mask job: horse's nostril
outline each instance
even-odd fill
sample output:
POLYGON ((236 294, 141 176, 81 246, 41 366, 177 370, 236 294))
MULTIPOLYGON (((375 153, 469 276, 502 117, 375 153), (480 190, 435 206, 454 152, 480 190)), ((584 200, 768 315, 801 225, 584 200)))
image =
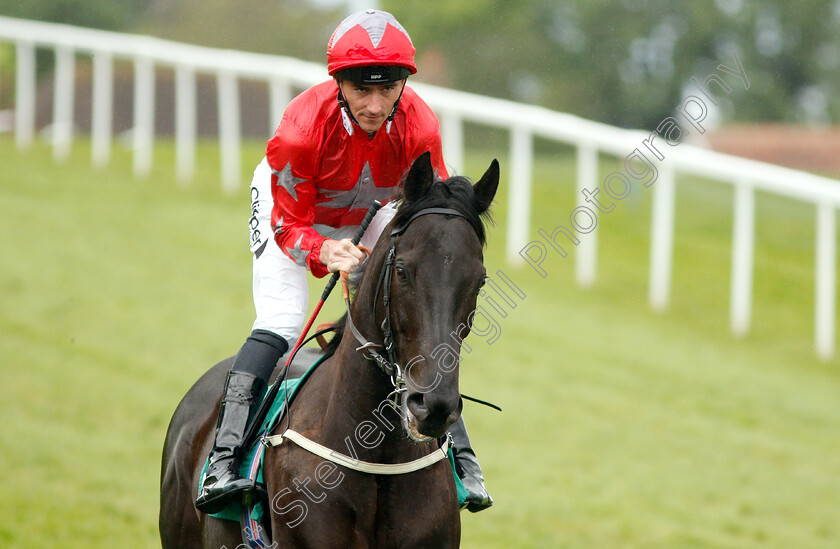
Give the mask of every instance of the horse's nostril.
POLYGON ((414 393, 407 396, 407 406, 409 410, 415 418, 422 421, 429 415, 429 411, 424 402, 424 395, 421 393, 414 393))
POLYGON ((447 426, 452 424, 457 421, 461 414, 463 406, 463 401, 459 401, 459 403, 450 413, 447 419, 447 426))

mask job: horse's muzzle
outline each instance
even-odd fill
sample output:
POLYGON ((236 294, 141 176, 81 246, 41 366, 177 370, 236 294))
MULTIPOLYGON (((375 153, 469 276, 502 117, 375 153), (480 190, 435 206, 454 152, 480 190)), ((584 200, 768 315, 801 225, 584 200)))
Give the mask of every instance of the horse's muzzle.
POLYGON ((447 428, 459 418, 462 410, 463 404, 459 394, 455 393, 454 397, 447 397, 433 393, 409 392, 406 402, 408 421, 411 435, 411 427, 422 435, 433 438, 442 437, 446 432, 447 428))

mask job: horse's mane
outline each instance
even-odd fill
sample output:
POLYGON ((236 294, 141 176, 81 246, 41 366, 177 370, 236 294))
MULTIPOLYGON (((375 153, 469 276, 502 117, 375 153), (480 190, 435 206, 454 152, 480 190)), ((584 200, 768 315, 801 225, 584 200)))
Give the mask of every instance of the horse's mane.
MULTIPOLYGON (((415 213, 428 208, 451 208, 461 212, 473 227, 482 247, 486 245, 485 222, 492 222, 492 218, 488 209, 480 213, 480 207, 474 193, 472 181, 468 177, 462 176, 454 176, 445 180, 436 177, 425 195, 420 199, 410 203, 405 203, 404 190, 404 184, 400 185, 398 193, 393 200, 400 204, 394 217, 392 227, 402 227, 415 213)), ((336 351, 341 340, 346 324, 346 313, 337 322, 335 328, 335 334, 324 349, 325 354, 331 354, 336 351)))
POLYGON ((480 207, 473 191, 473 182, 466 176, 454 176, 444 181, 436 177, 425 195, 420 199, 408 204, 404 203, 404 186, 400 185, 400 190, 394 199, 402 202, 394 218, 394 227, 399 227, 403 225, 417 212, 428 208, 442 207, 455 209, 463 214, 473 227, 483 248, 486 244, 485 221, 493 222, 489 209, 479 214, 480 207))

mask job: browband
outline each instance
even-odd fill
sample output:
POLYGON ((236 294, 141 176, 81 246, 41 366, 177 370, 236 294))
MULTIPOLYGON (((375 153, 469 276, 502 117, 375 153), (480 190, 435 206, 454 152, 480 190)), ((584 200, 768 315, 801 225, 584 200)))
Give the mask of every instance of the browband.
POLYGON ((394 228, 391 233, 391 237, 394 238, 402 234, 415 219, 421 216, 429 214, 439 214, 459 216, 469 221, 469 220, 465 214, 457 210, 449 208, 427 208, 417 212, 408 219, 406 223, 399 227, 394 228))

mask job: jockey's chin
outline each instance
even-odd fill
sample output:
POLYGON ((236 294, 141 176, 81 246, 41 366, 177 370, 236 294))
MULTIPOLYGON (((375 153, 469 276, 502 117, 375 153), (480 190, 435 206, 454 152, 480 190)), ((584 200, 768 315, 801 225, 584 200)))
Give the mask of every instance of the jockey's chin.
POLYGON ((386 116, 382 115, 373 116, 361 115, 356 119, 359 125, 366 133, 374 133, 380 129, 386 120, 386 116))

